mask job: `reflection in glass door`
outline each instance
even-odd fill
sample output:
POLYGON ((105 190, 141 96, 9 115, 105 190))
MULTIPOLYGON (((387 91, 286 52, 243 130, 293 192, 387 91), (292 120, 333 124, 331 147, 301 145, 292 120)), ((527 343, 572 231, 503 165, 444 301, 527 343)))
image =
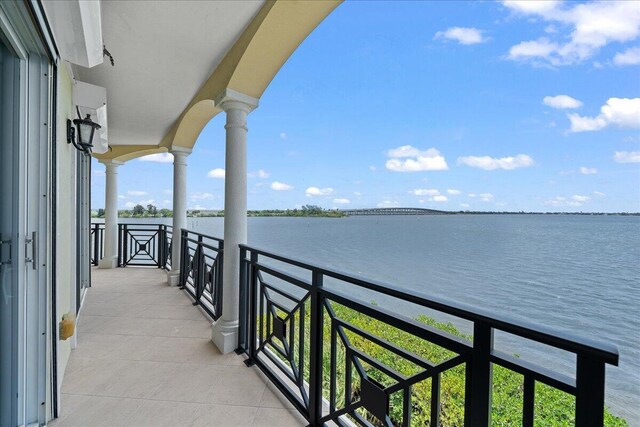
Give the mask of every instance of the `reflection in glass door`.
POLYGON ((17 213, 18 197, 16 177, 17 173, 16 169, 18 154, 15 149, 18 140, 19 76, 20 59, 10 47, 7 40, 0 31, 0 235, 0 350, 0 412, 0 425, 16 425, 18 416, 16 399, 18 384, 18 270, 16 266, 17 236, 17 213))
POLYGON ((23 4, 17 3, 0 3, 0 52, 0 335, 0 426, 41 425, 46 422, 47 354, 47 318, 50 302, 47 298, 48 241, 46 236, 49 218, 49 160, 51 96, 50 74, 51 66, 49 60, 35 40, 23 25, 18 32, 10 23, 23 4), (10 13, 5 15, 5 6, 10 13))

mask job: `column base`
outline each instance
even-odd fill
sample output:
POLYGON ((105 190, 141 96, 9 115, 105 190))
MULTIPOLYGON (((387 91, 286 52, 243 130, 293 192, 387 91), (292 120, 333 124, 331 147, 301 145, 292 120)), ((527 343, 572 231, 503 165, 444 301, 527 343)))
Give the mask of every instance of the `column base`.
POLYGON ((108 257, 106 256, 101 259, 98 264, 98 268, 103 269, 112 269, 117 267, 118 265, 118 259, 117 255, 108 257))
POLYGON ((220 320, 212 323, 212 341, 223 355, 235 351, 238 345, 238 322, 230 323, 220 320))
POLYGON ((173 270, 168 273, 167 274, 167 282, 169 286, 177 286, 181 283, 179 283, 180 275, 180 271, 178 270, 173 270))

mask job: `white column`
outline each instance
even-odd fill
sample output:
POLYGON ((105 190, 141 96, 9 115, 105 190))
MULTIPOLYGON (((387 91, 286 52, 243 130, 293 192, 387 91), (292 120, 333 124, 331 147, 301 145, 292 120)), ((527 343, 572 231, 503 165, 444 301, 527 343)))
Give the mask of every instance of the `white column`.
POLYGON ((239 244, 247 243, 247 146, 247 115, 258 105, 258 100, 240 93, 227 89, 216 100, 216 107, 223 109, 226 113, 225 196, 223 284, 223 300, 222 315, 218 321, 213 323, 212 332, 212 340, 223 354, 229 353, 237 348, 239 317, 239 244))
POLYGON ((105 220, 104 243, 104 256, 99 262, 99 268, 108 269, 117 267, 118 259, 118 206, 117 169, 123 162, 112 160, 103 160, 99 162, 104 163, 106 170, 105 197, 105 220))
POLYGON ((172 146, 170 150, 174 157, 173 184, 173 221, 171 271, 168 274, 168 285, 175 286, 179 284, 181 242, 181 230, 187 227, 187 208, 186 204, 187 198, 187 180, 186 175, 187 165, 186 158, 191 153, 191 149, 177 146, 172 146))

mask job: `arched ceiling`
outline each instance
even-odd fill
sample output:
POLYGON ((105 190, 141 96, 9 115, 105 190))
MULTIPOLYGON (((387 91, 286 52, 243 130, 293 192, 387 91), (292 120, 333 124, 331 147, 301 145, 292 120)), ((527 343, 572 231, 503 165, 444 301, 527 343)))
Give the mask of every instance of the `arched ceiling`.
POLYGON ((183 2, 102 2, 104 42, 115 58, 115 68, 107 62, 90 69, 78 67, 74 68, 77 79, 107 88, 110 152, 94 156, 101 159, 129 160, 144 155, 165 151, 172 146, 192 147, 205 124, 219 112, 212 100, 227 87, 258 99, 285 62, 300 44, 341 1, 278 0, 274 1, 183 2))

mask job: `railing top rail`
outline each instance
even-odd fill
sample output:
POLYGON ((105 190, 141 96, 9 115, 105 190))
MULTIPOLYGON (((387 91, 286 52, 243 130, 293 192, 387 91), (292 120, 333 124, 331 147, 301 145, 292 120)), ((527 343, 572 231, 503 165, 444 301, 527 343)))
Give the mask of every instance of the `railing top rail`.
POLYGON ((186 229, 183 228, 182 231, 187 233, 188 234, 196 235, 197 236, 201 236, 205 238, 213 240, 219 243, 223 243, 225 241, 221 238, 213 237, 205 234, 186 229))
MULTIPOLYGON (((118 221, 118 225, 123 225, 148 226, 157 227, 161 226, 169 228, 173 228, 171 224, 154 223, 150 223, 128 222, 124 222, 118 221)), ((92 221, 90 225, 100 225, 104 226, 106 224, 103 222, 96 222, 92 221)))
POLYGON ((247 245, 241 244, 240 248, 266 257, 325 275, 357 286, 445 313, 474 322, 480 322, 488 325, 496 329, 552 346, 577 354, 583 354, 598 358, 606 363, 617 366, 619 357, 617 346, 613 344, 575 335, 571 333, 531 322, 524 321, 503 315, 497 315, 488 311, 439 297, 435 297, 419 291, 408 291, 396 286, 386 284, 350 274, 337 271, 307 262, 275 254, 265 250, 247 245))

